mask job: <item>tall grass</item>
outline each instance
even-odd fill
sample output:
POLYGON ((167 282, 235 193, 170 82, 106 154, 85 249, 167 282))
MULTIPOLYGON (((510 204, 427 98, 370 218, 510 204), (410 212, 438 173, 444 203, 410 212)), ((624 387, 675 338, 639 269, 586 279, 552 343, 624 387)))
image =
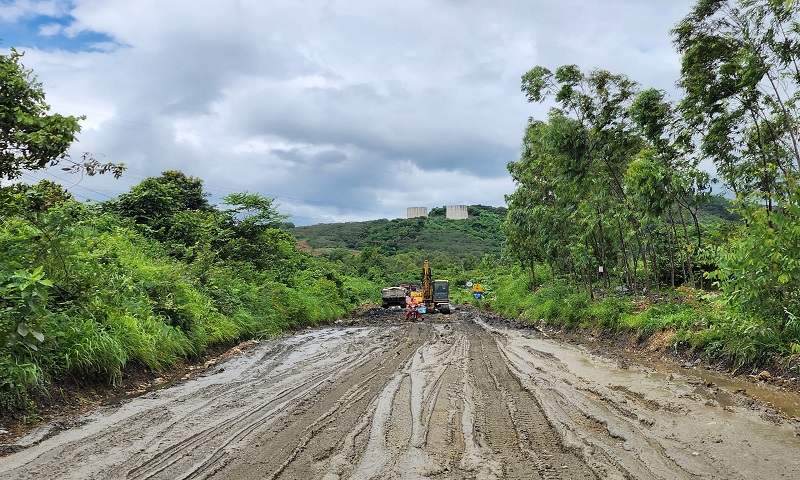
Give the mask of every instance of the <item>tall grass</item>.
POLYGON ((247 262, 223 262, 210 256, 188 265, 167 255, 164 246, 139 234, 133 226, 107 215, 97 217, 77 211, 66 214, 54 209, 52 214, 60 223, 51 228, 59 234, 52 243, 24 221, 5 222, 0 230, 0 245, 15 253, 13 269, 42 265, 54 284, 49 312, 39 322, 46 339, 37 349, 0 345, 0 411, 31 407, 30 389, 46 387, 47 379, 67 375, 101 379, 113 383, 119 382, 126 366, 134 362, 154 371, 164 371, 181 359, 201 355, 210 345, 227 344, 255 336, 265 336, 333 320, 345 314, 353 303, 372 293, 372 285, 356 279, 340 280, 297 252, 299 260, 284 265, 296 265, 295 269, 276 271, 259 271, 247 262))
POLYGON ((702 291, 685 288, 678 289, 671 297, 652 303, 646 298, 621 295, 611 295, 591 302, 588 296, 566 283, 552 280, 533 290, 529 277, 512 268, 506 274, 492 276, 492 299, 482 305, 508 317, 528 322, 540 323, 568 329, 576 328, 599 329, 612 332, 631 333, 644 337, 667 331, 671 333, 672 345, 706 353, 712 357, 729 359, 735 366, 756 365, 777 357, 800 355, 800 320, 790 316, 787 322, 741 314, 714 295, 704 295, 702 291))

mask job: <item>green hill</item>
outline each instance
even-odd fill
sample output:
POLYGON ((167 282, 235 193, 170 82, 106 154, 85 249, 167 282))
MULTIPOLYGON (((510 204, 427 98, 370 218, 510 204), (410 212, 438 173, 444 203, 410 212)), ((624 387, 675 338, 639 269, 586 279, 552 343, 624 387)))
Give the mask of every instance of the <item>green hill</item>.
POLYGON ((734 201, 721 195, 710 195, 707 202, 701 205, 698 212, 698 216, 701 223, 716 222, 737 222, 741 221, 741 217, 738 213, 730 211, 734 206, 734 201))
POLYGON ((452 258, 463 258, 471 255, 479 259, 485 254, 500 255, 504 239, 501 227, 506 215, 506 208, 478 205, 468 206, 469 218, 464 220, 449 220, 445 218, 445 209, 440 207, 432 209, 427 218, 396 219, 392 220, 384 219, 360 222, 350 222, 294 227, 289 230, 301 242, 316 250, 326 250, 340 248, 359 250, 366 248, 377 248, 384 255, 415 252, 440 253, 452 258))
MULTIPOLYGON (((480 259, 485 254, 500 255, 505 239, 501 226, 507 214, 507 208, 478 205, 468 206, 469 218, 464 220, 447 220, 444 207, 432 208, 427 218, 396 219, 392 220, 384 219, 359 222, 330 223, 287 228, 301 244, 315 251, 325 252, 335 249, 344 249, 360 251, 366 248, 377 248, 381 254, 388 256, 404 253, 440 254, 451 259, 462 259, 470 256, 480 259)), ((730 200, 715 194, 700 207, 698 214, 702 223, 717 221, 728 222, 737 220, 737 216, 728 211, 731 205, 730 200)))

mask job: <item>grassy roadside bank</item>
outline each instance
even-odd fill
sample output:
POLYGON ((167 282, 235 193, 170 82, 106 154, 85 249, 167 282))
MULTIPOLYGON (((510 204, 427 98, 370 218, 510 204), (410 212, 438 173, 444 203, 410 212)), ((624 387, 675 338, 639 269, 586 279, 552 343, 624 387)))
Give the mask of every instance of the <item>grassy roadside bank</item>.
POLYGON ((793 324, 779 328, 765 319, 735 314, 717 293, 684 287, 672 291, 638 295, 599 291, 594 292, 594 300, 584 291, 579 291, 569 285, 548 279, 544 284, 534 290, 530 288, 530 278, 516 270, 494 276, 484 284, 494 286, 483 301, 468 300, 480 308, 518 321, 558 330, 566 333, 595 338, 622 338, 627 345, 657 343, 662 351, 678 360, 688 358, 701 358, 733 374, 746 375, 766 370, 778 375, 797 376, 800 353, 797 342, 798 334, 793 324))
POLYGON ((219 243, 225 236, 209 235, 210 240, 184 244, 159 240, 151 229, 99 209, 68 200, 32 215, 11 213, 0 218, 0 250, 7 255, 0 264, 0 417, 22 423, 39 422, 44 407, 64 396, 64 385, 88 385, 92 388, 116 388, 126 382, 126 375, 142 371, 164 376, 186 364, 202 363, 209 355, 247 340, 262 338, 338 319, 359 303, 373 298, 377 287, 358 278, 339 275, 325 262, 296 249, 294 238, 277 228, 262 228, 249 240, 229 235, 228 243, 219 243), (258 254, 238 254, 244 247, 258 248, 258 254))

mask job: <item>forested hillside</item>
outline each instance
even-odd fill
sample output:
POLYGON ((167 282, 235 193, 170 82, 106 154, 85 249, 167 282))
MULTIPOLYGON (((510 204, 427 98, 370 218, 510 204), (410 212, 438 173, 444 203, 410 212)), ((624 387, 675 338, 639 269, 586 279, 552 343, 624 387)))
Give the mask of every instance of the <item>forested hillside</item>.
MULTIPOLYGON (((468 206, 469 218, 465 220, 446 220, 444 207, 433 208, 427 218, 395 219, 384 219, 355 222, 333 223, 296 227, 290 225, 288 229, 304 246, 308 247, 316 254, 329 254, 332 250, 343 249, 353 252, 359 252, 364 249, 376 249, 380 254, 388 256, 398 254, 419 253, 442 257, 457 262, 469 258, 481 258, 485 255, 501 257, 504 249, 506 238, 503 227, 508 211, 505 207, 495 207, 479 205, 468 206)), ((698 222, 710 227, 739 222, 742 217, 732 210, 734 203, 729 199, 719 194, 707 195, 697 206, 698 222)))
POLYGON ((365 248, 377 248, 384 256, 399 253, 422 252, 443 254, 452 259, 462 259, 470 256, 480 258, 485 254, 500 255, 505 237, 501 229, 506 213, 506 208, 478 205, 468 206, 469 218, 464 220, 446 220, 444 207, 433 208, 427 218, 418 218, 323 224, 294 228, 289 230, 300 240, 306 241, 311 248, 318 250, 341 248, 352 250, 361 250, 365 248))

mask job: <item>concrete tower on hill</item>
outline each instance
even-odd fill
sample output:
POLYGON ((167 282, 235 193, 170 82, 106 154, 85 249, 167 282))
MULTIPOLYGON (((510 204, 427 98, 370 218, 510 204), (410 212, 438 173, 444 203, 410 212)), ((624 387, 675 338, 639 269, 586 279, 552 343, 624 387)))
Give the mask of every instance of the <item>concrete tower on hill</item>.
POLYGON ((468 205, 447 205, 446 208, 446 218, 454 220, 462 220, 468 218, 468 205))
POLYGON ((407 218, 427 217, 428 215, 427 207, 407 207, 407 218))

